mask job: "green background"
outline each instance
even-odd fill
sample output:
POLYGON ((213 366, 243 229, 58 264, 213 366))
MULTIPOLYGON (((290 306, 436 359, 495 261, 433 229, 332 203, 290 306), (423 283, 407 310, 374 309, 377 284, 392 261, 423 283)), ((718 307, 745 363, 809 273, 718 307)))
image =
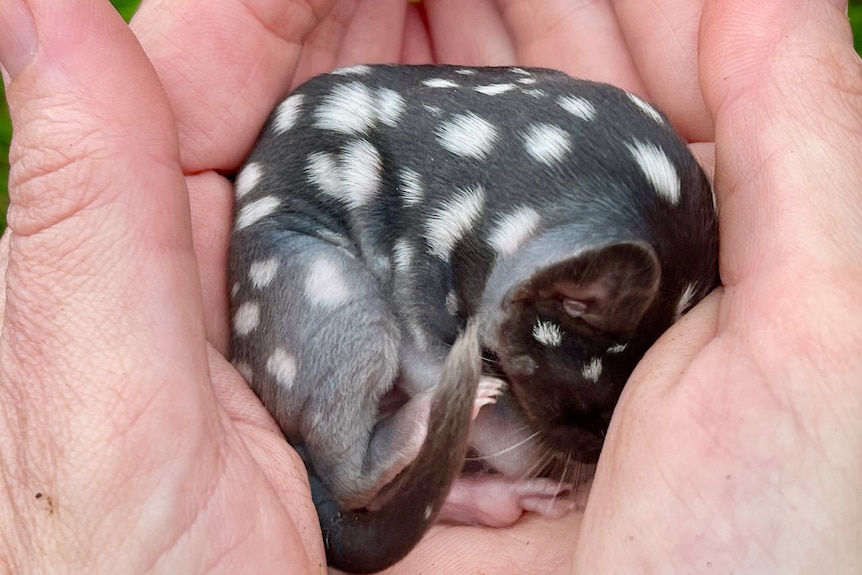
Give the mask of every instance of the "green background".
MULTIPOLYGON (((5 227, 5 215, 8 202, 8 150, 11 139, 11 127, 2 84, 0 84, 0 233, 5 227)), ((849 13, 851 22, 854 32, 854 37, 857 51, 862 53, 862 0, 850 0, 849 13)), ((113 4, 124 17, 128 20, 134 12, 141 0, 113 0, 113 4)))

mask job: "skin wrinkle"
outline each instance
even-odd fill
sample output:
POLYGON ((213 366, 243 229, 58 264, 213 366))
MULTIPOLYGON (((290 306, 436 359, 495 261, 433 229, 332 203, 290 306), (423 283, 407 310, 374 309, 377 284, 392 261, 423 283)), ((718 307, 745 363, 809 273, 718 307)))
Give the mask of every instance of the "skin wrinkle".
MULTIPOLYGON (((127 421, 118 420, 112 435, 118 448, 118 457, 134 459, 137 465, 127 467, 136 471, 120 479, 113 491, 118 499, 128 499, 127 493, 140 493, 133 485, 140 483, 152 486, 146 494, 140 497, 140 509, 146 510, 148 501, 154 496, 166 491, 171 492, 179 477, 186 476, 185 472, 172 469, 174 461, 180 460, 185 449, 179 446, 191 439, 196 443, 203 444, 213 436, 203 425, 179 419, 175 424, 182 428, 175 435, 185 441, 167 444, 149 466, 142 467, 138 450, 123 448, 136 442, 133 435, 142 435, 138 419, 149 411, 148 405, 157 403, 157 396, 171 393, 170 388, 159 388, 138 410, 138 414, 127 421), (166 462, 170 466, 165 469, 166 462)), ((145 572, 159 563, 160 558, 171 559, 175 548, 181 547, 191 530, 201 519, 223 479, 225 465, 216 465, 211 468, 213 472, 204 476, 205 482, 196 481, 193 489, 183 489, 181 493, 172 494, 172 499, 180 503, 183 508, 189 510, 199 508, 197 512, 186 512, 180 515, 183 521, 178 521, 176 513, 171 516, 169 531, 176 535, 164 536, 162 544, 158 549, 147 549, 153 558, 152 563, 140 572, 145 572)), ((110 539, 115 528, 107 515, 102 520, 107 524, 108 536, 99 537, 97 528, 91 536, 101 540, 110 539)), ((219 462, 223 461, 224 445, 213 451, 214 459, 219 462)), ((140 534, 133 529, 126 537, 132 547, 140 534)), ((124 513, 114 524, 127 520, 124 513)), ((121 542, 114 547, 119 551, 125 547, 121 542)), ((215 433, 215 437, 222 439, 222 434, 215 433)), ((190 459, 188 464, 194 464, 190 459)))
MULTIPOLYGON (((11 561, 18 556, 16 551, 22 551, 21 556, 26 560, 34 551, 35 537, 29 536, 34 530, 33 520, 37 518, 35 514, 28 515, 23 508, 35 500, 35 492, 31 500, 26 497, 27 490, 14 488, 28 484, 22 471, 28 468, 22 464, 24 453, 13 445, 5 445, 12 442, 8 438, 26 439, 29 428, 22 425, 24 418, 17 402, 1 402, 0 407, 0 429, 5 430, 20 429, 20 434, 5 434, 7 439, 0 444, 3 456, 4 468, 2 484, 2 491, 7 504, 17 518, 16 525, 24 529, 24 534, 14 530, 0 539, 0 543, 8 542, 0 546, 0 561, 7 557, 11 561), (23 492, 24 496, 15 497, 23 492), (14 425, 9 421, 16 420, 14 425), (14 541, 6 539, 14 537, 14 541)), ((23 569, 16 567, 11 573, 23 572, 23 569)), ((21 565, 20 560, 14 560, 16 564, 21 565)))
MULTIPOLYGON (((50 187, 57 189, 75 188, 73 183, 77 178, 77 173, 88 172, 87 163, 92 160, 80 157, 69 157, 64 155, 51 160, 46 159, 39 161, 39 166, 22 167, 22 163, 16 163, 16 169, 10 171, 10 186, 15 186, 14 198, 7 215, 9 229, 18 237, 28 237, 50 228, 70 218, 91 204, 100 206, 111 200, 101 195, 112 189, 111 185, 101 186, 93 182, 85 188, 86 192, 81 196, 71 197, 66 194, 49 195, 38 191, 45 186, 45 180, 58 183, 50 187), (32 212, 36 212, 39 217, 33 217, 32 212)), ((106 157, 104 163, 109 166, 106 157)))
MULTIPOLYGON (((220 490, 224 480, 224 474, 227 467, 224 463, 224 452, 228 449, 223 444, 220 449, 215 451, 215 462, 212 472, 206 478, 212 480, 203 486, 196 484, 194 489, 190 490, 196 499, 204 503, 198 511, 187 515, 186 522, 181 525, 172 522, 172 527, 176 527, 177 536, 166 542, 166 545, 160 553, 153 555, 153 560, 150 568, 154 570, 161 564, 166 568, 163 573, 188 571, 184 569, 171 568, 170 564, 175 562, 184 560, 182 550, 185 543, 193 537, 193 533, 196 529, 207 517, 210 513, 211 506, 220 490)), ((217 565, 219 561, 217 557, 210 561, 211 566, 217 565)), ((226 548, 220 555, 227 554, 230 549, 226 548)), ((209 572, 211 568, 207 568, 199 572, 209 572)), ((242 541, 236 541, 233 546, 239 545, 242 541)))

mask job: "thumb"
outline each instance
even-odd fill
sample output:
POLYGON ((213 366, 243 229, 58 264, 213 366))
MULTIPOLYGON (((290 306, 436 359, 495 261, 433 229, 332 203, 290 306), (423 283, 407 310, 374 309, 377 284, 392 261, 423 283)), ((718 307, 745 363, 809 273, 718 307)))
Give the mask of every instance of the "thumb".
MULTIPOLYGON (((53 492, 55 505, 64 504, 85 550, 89 541, 109 541, 118 535, 104 532, 114 514, 137 501, 131 494, 168 461, 180 461, 214 426, 200 420, 214 416, 202 409, 209 391, 197 269, 192 247, 186 189, 178 161, 179 153, 171 112, 154 71, 133 35, 107 1, 0 0, 0 50, 14 130, 12 145, 7 239, 0 245, 8 250, 0 357, 0 437, 4 437, 1 484, 11 501, 33 501, 33 493, 53 492), (89 517, 100 533, 88 532, 83 518, 89 517)), ((2 512, 1 532, 12 533, 45 527, 2 512)), ((156 528, 142 539, 167 536, 156 528)))

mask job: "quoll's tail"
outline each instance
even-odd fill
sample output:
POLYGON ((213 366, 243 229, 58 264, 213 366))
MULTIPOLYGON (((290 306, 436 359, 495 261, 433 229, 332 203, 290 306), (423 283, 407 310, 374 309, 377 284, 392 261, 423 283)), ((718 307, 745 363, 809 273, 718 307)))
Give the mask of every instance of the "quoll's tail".
POLYGON ((446 360, 430 413, 428 429, 424 442, 415 460, 401 473, 387 489, 388 499, 376 510, 364 512, 343 510, 316 474, 302 448, 298 449, 308 469, 313 500, 319 516, 328 563, 332 567, 353 573, 375 573, 395 564, 415 546, 436 518, 466 455, 472 408, 481 374, 481 353, 476 326, 471 324, 457 339, 446 360))

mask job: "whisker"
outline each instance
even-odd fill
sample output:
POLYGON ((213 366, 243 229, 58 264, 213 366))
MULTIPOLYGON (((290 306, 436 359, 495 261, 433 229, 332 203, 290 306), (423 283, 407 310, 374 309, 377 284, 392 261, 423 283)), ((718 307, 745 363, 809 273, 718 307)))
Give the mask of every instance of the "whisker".
POLYGON ((552 463, 555 458, 554 452, 550 448, 545 448, 544 452, 539 456, 534 464, 525 470, 520 479, 526 479, 538 476, 541 471, 552 463))
MULTIPOLYGON (((498 457, 510 452, 524 445, 537 437, 541 433, 537 431, 513 445, 493 453, 487 454, 473 458, 468 458, 472 460, 486 460, 494 457, 498 457)), ((522 427, 526 429, 526 426, 522 427)))

